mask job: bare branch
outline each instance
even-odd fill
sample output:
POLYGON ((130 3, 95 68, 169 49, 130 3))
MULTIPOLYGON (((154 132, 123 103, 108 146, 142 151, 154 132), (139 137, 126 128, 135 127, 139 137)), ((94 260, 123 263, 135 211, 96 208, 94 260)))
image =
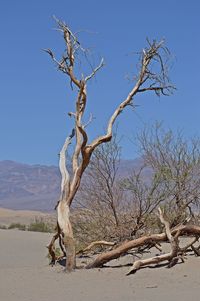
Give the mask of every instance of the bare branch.
POLYGON ((158 93, 160 93, 166 96, 169 96, 171 94, 170 90, 175 89, 177 89, 173 86, 169 86, 171 85, 167 86, 163 86, 165 87, 159 86, 153 86, 145 88, 142 88, 138 90, 138 93, 149 91, 155 91, 155 92, 158 96, 158 93), (165 92, 165 90, 170 92, 169 93, 165 92))
POLYGON ((104 60, 102 57, 100 64, 93 70, 93 71, 90 75, 85 78, 85 82, 86 82, 92 78, 94 75, 95 77, 95 75, 98 71, 100 69, 105 65, 104 60))
POLYGON ((95 241, 93 242, 87 246, 87 247, 82 250, 81 250, 76 254, 80 254, 85 253, 89 251, 95 247, 102 246, 114 246, 115 244, 114 242, 100 241, 95 241))
POLYGON ((158 208, 159 216, 161 222, 165 227, 166 234, 169 241, 170 242, 172 242, 173 237, 172 236, 169 225, 169 222, 164 219, 163 213, 160 207, 158 208))
POLYGON ((91 123, 94 118, 92 114, 90 114, 89 119, 83 126, 84 129, 91 123))
POLYGON ((125 108, 127 106, 131 104, 134 96, 138 93, 148 91, 154 91, 157 93, 161 92, 164 96, 168 94, 164 91, 170 91, 174 88, 171 84, 166 84, 167 78, 166 70, 159 51, 164 48, 163 41, 158 42, 154 41, 151 44, 148 40, 149 47, 144 50, 141 55, 141 60, 140 64, 141 64, 139 75, 135 85, 129 93, 126 99, 120 103, 114 112, 109 121, 107 127, 107 132, 106 134, 95 139, 91 144, 87 146, 87 151, 92 152, 99 144, 110 141, 112 137, 112 131, 113 125, 115 121, 118 116, 125 108), (161 69, 161 75, 154 74, 149 70, 151 62, 157 57, 159 57, 159 61, 158 63, 161 69), (149 81, 150 81, 149 87, 143 88, 143 83, 149 81), (159 86, 153 86, 158 82, 159 86))
POLYGON ((60 71, 61 70, 63 73, 67 73, 68 74, 66 67, 64 64, 64 61, 63 60, 60 62, 56 59, 54 53, 49 49, 42 49, 43 51, 49 54, 52 59, 56 64, 56 65, 60 71))

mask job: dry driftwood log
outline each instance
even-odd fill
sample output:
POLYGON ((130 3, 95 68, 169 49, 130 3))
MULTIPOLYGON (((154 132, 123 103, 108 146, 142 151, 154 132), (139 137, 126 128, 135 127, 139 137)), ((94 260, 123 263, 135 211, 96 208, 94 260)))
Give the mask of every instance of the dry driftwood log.
MULTIPOLYGON (((168 239, 166 232, 159 234, 153 234, 145 236, 123 243, 119 246, 111 251, 105 252, 99 255, 93 262, 89 263, 86 267, 87 269, 101 267, 105 264, 111 260, 119 258, 122 255, 127 254, 125 253, 131 249, 136 248, 153 243, 158 243, 167 241, 168 239)), ((182 225, 172 230, 171 231, 172 238, 171 242, 173 245, 173 254, 172 253, 170 258, 168 253, 167 257, 165 254, 166 257, 162 257, 161 258, 160 262, 161 261, 171 259, 172 255, 174 255, 178 254, 174 251, 176 250, 177 242, 178 237, 185 236, 194 236, 199 237, 200 235, 200 226, 190 225, 182 225)), ((152 261, 151 263, 157 263, 160 261, 155 258, 155 262, 152 261)), ((147 265, 150 262, 146 262, 147 265)))

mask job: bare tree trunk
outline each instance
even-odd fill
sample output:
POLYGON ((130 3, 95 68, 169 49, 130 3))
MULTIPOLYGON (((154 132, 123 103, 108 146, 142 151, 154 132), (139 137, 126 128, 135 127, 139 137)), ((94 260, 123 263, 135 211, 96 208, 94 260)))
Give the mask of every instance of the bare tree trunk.
POLYGON ((74 239, 72 226, 70 220, 70 210, 68 205, 66 205, 66 202, 60 201, 57 207, 58 222, 60 229, 62 229, 61 235, 63 244, 65 248, 66 256, 66 271, 70 272, 74 269, 76 265, 75 258, 76 258, 75 243, 74 239))
MULTIPOLYGON (((56 236, 55 234, 55 239, 60 238, 65 249, 66 261, 66 271, 70 272, 74 269, 76 264, 75 259, 76 254, 75 247, 75 243, 73 235, 73 231, 72 226, 70 220, 70 210, 68 202, 68 198, 70 193, 70 177, 66 165, 66 155, 67 149, 74 135, 74 129, 70 136, 66 138, 66 139, 59 155, 60 155, 59 166, 62 179, 61 182, 61 192, 60 199, 56 207, 57 211, 57 222, 58 232, 56 236)), ((55 240, 53 240, 53 244, 49 245, 50 254, 52 254, 55 259, 55 251, 52 252, 53 246, 55 240)))

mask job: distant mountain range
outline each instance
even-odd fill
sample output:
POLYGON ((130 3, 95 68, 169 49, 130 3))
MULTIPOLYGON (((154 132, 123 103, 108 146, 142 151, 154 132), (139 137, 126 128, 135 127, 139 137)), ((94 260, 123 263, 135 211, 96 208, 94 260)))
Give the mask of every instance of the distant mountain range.
MULTIPOLYGON (((57 201, 59 196, 60 186, 60 175, 59 170, 56 166, 33 165, 24 164, 6 160, 7 161, 0 161, 0 207, 12 209, 16 209, 47 211, 52 211, 57 201)), ((132 169, 137 169, 142 163, 141 159, 136 159, 134 160, 122 160, 119 167, 119 171, 120 177, 126 176, 130 173, 132 169)))
POLYGON ((20 209, 35 210, 48 211, 54 208, 54 205, 58 199, 59 191, 60 176, 59 171, 56 167, 52 166, 32 165, 24 164, 11 161, 0 161, 0 207, 12 209, 20 209))

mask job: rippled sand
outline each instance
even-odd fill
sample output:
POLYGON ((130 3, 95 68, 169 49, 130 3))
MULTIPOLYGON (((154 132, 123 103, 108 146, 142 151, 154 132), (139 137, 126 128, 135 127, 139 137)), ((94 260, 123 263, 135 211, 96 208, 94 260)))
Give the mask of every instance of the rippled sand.
POLYGON ((26 232, 15 230, 0 230, 0 300, 5 301, 59 301, 63 300, 70 301, 152 301, 182 301, 191 300, 198 301, 200 297, 200 259, 196 257, 190 256, 184 264, 179 264, 171 269, 165 267, 140 269, 135 275, 125 276, 129 267, 110 267, 102 269, 86 270, 78 270, 70 274, 63 273, 63 269, 60 265, 52 268, 48 265, 47 250, 45 247, 48 243, 51 236, 49 234, 26 232))

